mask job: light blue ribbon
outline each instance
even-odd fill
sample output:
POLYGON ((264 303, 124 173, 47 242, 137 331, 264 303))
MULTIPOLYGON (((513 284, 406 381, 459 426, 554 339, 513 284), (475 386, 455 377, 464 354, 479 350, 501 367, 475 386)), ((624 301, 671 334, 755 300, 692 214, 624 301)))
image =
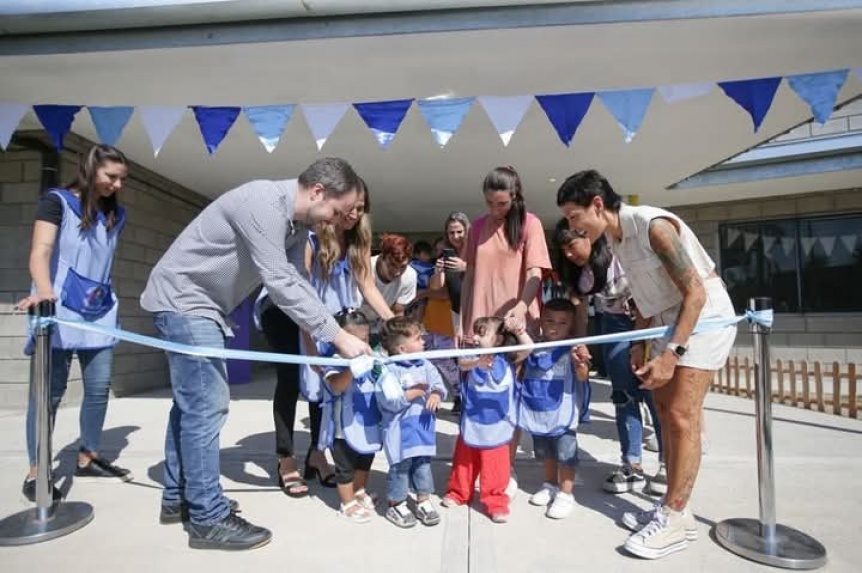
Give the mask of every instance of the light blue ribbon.
MULTIPOLYGON (((56 318, 31 316, 30 321, 31 332, 36 326, 56 323, 69 327, 111 336, 121 340, 180 354, 212 358, 323 366, 348 366, 351 360, 342 358, 296 355, 186 345, 87 322, 56 318)), ((584 345, 642 341, 667 336, 673 332, 673 326, 666 326, 619 333, 504 347, 435 350, 380 358, 383 363, 399 362, 407 360, 471 357, 489 354, 508 353, 551 348, 584 345)), ((770 328, 773 323, 773 310, 748 311, 743 315, 727 318, 701 320, 697 324, 693 333, 698 333, 732 326, 744 320, 770 328)))

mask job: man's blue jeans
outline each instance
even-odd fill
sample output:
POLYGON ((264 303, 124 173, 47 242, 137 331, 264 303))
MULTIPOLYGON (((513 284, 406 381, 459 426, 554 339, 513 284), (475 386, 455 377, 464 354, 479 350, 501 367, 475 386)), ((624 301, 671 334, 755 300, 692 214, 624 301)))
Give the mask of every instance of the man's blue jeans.
MULTIPOLYGON (((51 408, 52 428, 58 407, 66 391, 73 354, 77 353, 82 372, 83 398, 79 413, 80 436, 80 449, 90 452, 98 452, 108 403, 113 357, 113 347, 89 350, 73 350, 53 349, 51 356, 51 408)), ((36 421, 34 396, 29 396, 26 424, 26 434, 30 467, 36 466, 36 421)))
MULTIPOLYGON (((183 500, 187 502, 191 521, 196 524, 211 525, 224 519, 229 514, 229 503, 220 486, 220 432, 227 418, 230 397, 225 360, 166 352, 169 364, 173 399, 166 432, 164 486, 162 504, 177 505, 183 500)), ((167 341, 201 347, 225 348, 225 337, 219 325, 211 319, 173 312, 159 312, 154 314, 154 323, 161 337, 167 341)))
MULTIPOLYGON (((607 373, 611 380, 612 390, 611 399, 615 407, 615 415, 623 461, 632 464, 640 464, 642 460, 643 423, 639 403, 644 402, 650 411, 659 445, 660 459, 663 451, 660 425, 651 391, 639 389, 640 381, 633 373, 630 356, 631 342, 619 342, 602 345, 607 373)), ((604 312, 600 324, 601 334, 611 334, 632 331, 634 322, 626 315, 604 312)))

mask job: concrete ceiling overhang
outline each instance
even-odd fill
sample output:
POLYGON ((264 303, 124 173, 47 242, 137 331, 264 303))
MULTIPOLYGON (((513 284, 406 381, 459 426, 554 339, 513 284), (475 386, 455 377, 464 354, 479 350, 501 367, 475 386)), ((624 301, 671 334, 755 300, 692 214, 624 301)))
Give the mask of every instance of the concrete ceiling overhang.
MULTIPOLYGON (((0 101, 105 105, 249 105, 291 103, 355 102, 438 96, 513 95, 591 91, 785 75, 858 66, 862 55, 862 9, 702 19, 628 22, 351 37, 226 45, 59 54, 0 56, 0 101)), ((562 144, 538 105, 533 103, 509 146, 504 148, 480 106, 475 105, 446 149, 439 149, 414 105, 388 150, 382 151, 357 114, 350 110, 319 154, 300 112, 294 115, 275 153, 267 154, 244 118, 239 119, 215 155, 208 157, 192 114, 187 113, 156 158, 137 115, 129 124, 119 145, 133 160, 210 198, 253 178, 294 177, 317 156, 336 155, 349 159, 372 186, 376 229, 435 230, 448 212, 456 208, 475 215, 482 211, 481 180, 490 167, 511 163, 522 173, 529 207, 550 224, 556 217, 555 192, 561 181, 576 170, 592 167, 602 170, 622 194, 640 194, 641 201, 659 205, 677 205, 734 199, 745 196, 826 189, 859 181, 859 171, 828 174, 811 181, 813 188, 778 184, 671 190, 665 188, 812 118, 807 106, 783 83, 759 132, 754 134, 750 117, 717 88, 706 96, 669 106, 656 94, 634 142, 625 145, 620 128, 598 100, 594 102, 569 149, 562 144)), ((862 79, 851 76, 839 95, 839 103, 862 95, 862 79)), ((86 112, 79 114, 72 130, 84 137, 97 139, 86 112)), ((30 114, 22 126, 39 126, 30 114)))

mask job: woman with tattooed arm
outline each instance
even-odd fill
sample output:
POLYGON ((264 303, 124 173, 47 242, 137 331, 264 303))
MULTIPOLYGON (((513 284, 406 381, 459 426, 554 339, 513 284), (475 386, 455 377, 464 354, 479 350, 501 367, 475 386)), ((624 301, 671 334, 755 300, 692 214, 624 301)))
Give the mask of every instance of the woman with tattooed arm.
POLYGON ((632 366, 644 389, 652 390, 662 427, 664 452, 668 476, 667 495, 650 511, 623 514, 622 523, 634 532, 624 544, 629 553, 645 558, 656 559, 686 548, 698 535, 696 523, 688 504, 700 467, 702 409, 704 398, 715 372, 724 365, 736 335, 736 327, 729 327, 692 335, 696 324, 702 319, 734 317, 735 312, 724 284, 715 272, 715 265, 689 227, 678 217, 667 211, 651 207, 626 205, 604 177, 594 170, 578 172, 566 180, 558 191, 557 202, 573 231, 583 232, 592 242, 604 234, 627 276, 638 313, 635 328, 671 326, 670 336, 650 341, 650 361, 644 361, 644 345, 634 343, 631 348, 632 366))

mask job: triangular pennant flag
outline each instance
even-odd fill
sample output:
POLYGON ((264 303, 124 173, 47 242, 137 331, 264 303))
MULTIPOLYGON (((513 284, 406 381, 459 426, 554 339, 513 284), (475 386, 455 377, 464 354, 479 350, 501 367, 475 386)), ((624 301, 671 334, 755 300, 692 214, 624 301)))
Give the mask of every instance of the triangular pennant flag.
POLYGON ((95 106, 88 106, 88 110, 97 133, 102 143, 113 146, 117 144, 134 110, 134 107, 124 106, 103 107, 95 106))
POLYGON ((768 235, 762 236, 762 245, 764 253, 769 254, 774 246, 777 239, 776 237, 768 235))
POLYGON ((295 106, 291 105, 253 106, 244 108, 245 115, 262 144, 268 152, 272 153, 277 146, 287 124, 292 116, 295 106))
POLYGON ((418 100, 417 104, 420 111, 432 132, 436 141, 440 147, 444 147, 455 132, 457 131, 471 107, 475 98, 465 98, 418 100))
POLYGON ((331 104, 302 104, 301 107, 307 123, 317 146, 319 152, 324 144, 346 112, 349 106, 348 104, 336 103, 331 104))
POLYGON ((747 233, 747 232, 743 234, 744 240, 744 251, 747 253, 759 237, 757 233, 747 233))
POLYGON ((413 101, 412 99, 359 103, 352 104, 367 126, 371 130, 382 149, 386 149, 392 141, 413 101))
POLYGON ((776 92, 781 81, 780 77, 723 82, 717 83, 725 93, 729 97, 749 113, 753 120, 755 133, 759 130, 761 124, 772 104, 776 92))
POLYGON ((535 96, 564 145, 569 146, 575 133, 590 107, 594 93, 568 93, 570 94, 547 95, 539 95, 535 96))
POLYGON ((191 106, 193 111, 206 147, 210 155, 214 154, 221 143, 235 122, 242 108, 237 107, 225 107, 191 106))
POLYGON ((56 149, 60 151, 63 147, 63 141, 65 136, 70 130, 75 116, 82 107, 77 105, 34 105, 33 109, 44 128, 49 134, 56 149))
POLYGON ((508 97, 490 96, 480 96, 478 99, 496 130, 504 145, 507 146, 533 99, 533 96, 512 96, 508 97))
POLYGON ((808 257, 817 241, 817 237, 801 237, 800 240, 805 256, 808 257))
POLYGON ((626 144, 632 141, 642 122, 654 92, 654 87, 645 89, 625 90, 599 92, 597 96, 617 121, 624 132, 626 144))
POLYGON ((666 103, 671 104, 706 95, 715 87, 715 82, 699 82, 701 83, 680 84, 658 87, 657 89, 666 103))
POLYGON ((732 227, 727 227, 727 246, 730 247, 737 241, 741 234, 737 229, 732 227))
POLYGON ((789 257, 794 250, 796 242, 794 238, 790 237, 785 237, 780 240, 782 245, 785 256, 789 257))
POLYGON ((154 156, 158 156, 161 149, 167 139, 180 120, 187 108, 183 106, 141 106, 137 108, 139 116, 151 142, 153 148, 154 156))
POLYGON ((855 246, 857 242, 857 234, 851 234, 849 235, 842 235, 841 240, 849 254, 853 254, 855 250, 855 246))
POLYGON ((817 122, 823 125, 832 113, 839 92, 846 81, 849 69, 792 76, 787 77, 788 83, 793 90, 810 108, 817 122))
POLYGON ((831 236, 829 237, 820 237, 820 243, 824 251, 827 258, 832 256, 837 237, 831 236))
POLYGON ((0 148, 5 150, 8 146, 15 131, 20 123, 28 108, 27 104, 9 103, 0 103, 0 148))

